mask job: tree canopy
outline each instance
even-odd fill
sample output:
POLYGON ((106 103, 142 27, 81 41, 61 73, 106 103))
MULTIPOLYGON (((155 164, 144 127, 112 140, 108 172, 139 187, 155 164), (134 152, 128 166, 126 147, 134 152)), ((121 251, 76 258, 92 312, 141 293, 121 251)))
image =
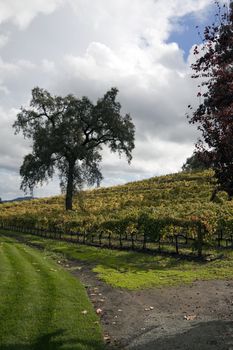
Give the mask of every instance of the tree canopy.
POLYGON ((201 89, 198 94, 202 101, 199 106, 194 112, 190 120, 190 123, 196 124, 201 132, 202 136, 197 145, 198 150, 212 153, 213 159, 213 167, 218 184, 218 189, 226 191, 231 199, 233 195, 233 1, 230 1, 229 9, 226 4, 221 6, 217 1, 218 11, 216 16, 217 22, 205 28, 203 44, 195 47, 194 52, 196 56, 196 61, 192 66, 194 73, 193 78, 202 78, 201 89))
POLYGON ((209 152, 207 153, 203 152, 199 152, 195 151, 192 155, 192 156, 187 158, 185 163, 184 163, 182 167, 182 171, 199 171, 212 168, 213 164, 212 163, 212 156, 209 152))
POLYGON ((22 178, 21 188, 25 191, 32 191, 35 186, 51 179, 57 168, 60 178, 61 189, 66 192, 66 209, 72 209, 73 196, 75 192, 85 182, 90 185, 99 184, 102 179, 102 175, 100 167, 101 158, 101 151, 104 145, 108 146, 112 152, 125 153, 129 164, 132 158, 132 151, 134 147, 134 140, 135 128, 129 113, 124 116, 120 115, 121 107, 120 103, 116 101, 118 90, 113 88, 106 92, 105 95, 94 104, 86 97, 78 98, 73 95, 68 95, 64 97, 52 95, 46 90, 37 87, 32 90, 32 96, 29 108, 22 108, 13 126, 16 133, 22 132, 24 137, 32 140, 32 152, 25 156, 23 163, 20 169, 20 174, 22 178))

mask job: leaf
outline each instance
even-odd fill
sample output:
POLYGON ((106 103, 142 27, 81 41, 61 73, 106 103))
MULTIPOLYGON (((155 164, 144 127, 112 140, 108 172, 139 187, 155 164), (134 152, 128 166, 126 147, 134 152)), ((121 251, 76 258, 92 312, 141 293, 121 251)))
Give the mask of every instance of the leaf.
POLYGON ((186 315, 185 314, 184 319, 188 321, 194 321, 192 320, 196 319, 197 316, 195 315, 186 315))
POLYGON ((104 340, 106 343, 110 343, 111 339, 109 335, 104 335, 104 340))

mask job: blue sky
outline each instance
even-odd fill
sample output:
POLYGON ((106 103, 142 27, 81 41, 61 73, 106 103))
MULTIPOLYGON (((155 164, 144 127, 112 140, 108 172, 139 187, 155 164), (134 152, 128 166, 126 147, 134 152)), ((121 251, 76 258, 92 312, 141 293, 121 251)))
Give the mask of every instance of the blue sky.
POLYGON ((200 23, 193 14, 185 16, 179 20, 179 24, 180 26, 179 30, 175 31, 172 32, 169 37, 168 42, 176 42, 179 46, 184 52, 185 59, 187 59, 190 50, 192 46, 196 44, 201 42, 201 38, 198 34, 198 30, 203 31, 203 24, 200 23), (195 28, 198 24, 199 28, 195 28))
POLYGON ((205 11, 205 16, 197 17, 195 13, 192 13, 182 17, 178 21, 178 28, 171 33, 167 42, 176 42, 179 46, 184 52, 184 56, 186 60, 189 55, 190 49, 193 45, 200 44, 202 41, 203 34, 206 24, 210 25, 215 19, 215 6, 211 5, 213 6, 208 6, 208 11, 205 11))

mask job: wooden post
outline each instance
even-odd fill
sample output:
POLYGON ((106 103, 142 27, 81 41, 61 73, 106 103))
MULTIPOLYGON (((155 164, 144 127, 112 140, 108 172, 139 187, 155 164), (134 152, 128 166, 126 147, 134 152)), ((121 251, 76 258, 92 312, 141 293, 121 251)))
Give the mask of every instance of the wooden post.
POLYGON ((161 242, 160 241, 161 237, 159 235, 158 244, 158 250, 160 254, 161 250, 161 243, 160 245, 161 242))
POLYGON ((99 235, 99 244, 101 247, 102 243, 102 232, 100 232, 99 235))
POLYGON ((120 231, 119 238, 120 244, 120 248, 122 248, 122 233, 120 231))
POLYGON ((176 250, 176 254, 179 254, 178 239, 178 235, 175 235, 175 244, 176 250))
POLYGON ((147 249, 146 248, 147 238, 146 240, 147 236, 146 238, 146 234, 144 231, 143 240, 143 250, 147 249))
POLYGON ((198 243, 197 241, 198 247, 198 257, 202 257, 202 253, 203 239, 203 229, 200 224, 199 226, 198 224, 198 243))
POLYGON ((134 244, 134 233, 131 233, 131 244, 133 251, 135 247, 134 244))

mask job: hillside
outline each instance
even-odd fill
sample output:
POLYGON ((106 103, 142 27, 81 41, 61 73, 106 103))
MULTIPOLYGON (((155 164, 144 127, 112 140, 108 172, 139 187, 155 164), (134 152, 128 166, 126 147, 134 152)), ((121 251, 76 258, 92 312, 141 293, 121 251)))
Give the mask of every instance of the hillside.
POLYGON ((7 220, 14 224, 22 224, 40 225, 46 228, 52 227, 60 229, 68 226, 69 229, 75 228, 80 230, 84 227, 94 225, 95 231, 100 223, 128 218, 137 218, 141 215, 146 213, 151 216, 156 220, 171 218, 189 221, 199 221, 205 224, 209 232, 212 232, 223 219, 227 221, 231 220, 233 215, 233 203, 228 201, 225 193, 220 193, 216 202, 210 202, 210 198, 214 183, 213 174, 210 170, 204 172, 184 173, 180 173, 151 178, 146 180, 129 183, 124 185, 85 191, 79 194, 74 200, 74 212, 65 212, 64 207, 64 197, 60 196, 38 199, 33 200, 29 202, 23 202, 3 203, 0 208, 0 220, 7 220))
MULTIPOLYGON (((233 203, 228 201, 225 193, 220 193, 215 203, 209 201, 214 185, 213 173, 209 171, 204 172, 180 173, 157 177, 141 181, 133 182, 124 185, 85 191, 76 196, 74 203, 74 211, 68 213, 64 209, 64 197, 60 196, 40 199, 24 202, 2 203, 0 210, 0 220, 14 226, 33 227, 41 227, 45 229, 79 232, 84 231, 97 232, 102 229, 114 231, 118 234, 128 230, 131 234, 136 231, 153 231, 151 223, 144 224, 143 228, 138 229, 138 219, 145 214, 157 222, 163 220, 162 227, 169 231, 166 226, 170 225, 170 219, 176 219, 190 223, 197 222, 204 224, 210 235, 221 225, 225 228, 227 222, 229 234, 231 230, 233 211, 233 203)), ((173 226, 177 224, 172 222, 173 226)))

